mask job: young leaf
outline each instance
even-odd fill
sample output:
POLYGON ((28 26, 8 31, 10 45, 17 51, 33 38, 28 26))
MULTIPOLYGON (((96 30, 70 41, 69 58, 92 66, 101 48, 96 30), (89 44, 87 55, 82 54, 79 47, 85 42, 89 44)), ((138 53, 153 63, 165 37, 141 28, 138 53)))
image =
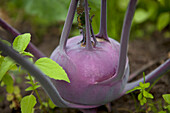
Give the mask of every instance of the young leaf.
POLYGON ((170 16, 169 12, 167 12, 160 14, 160 16, 158 17, 157 26, 158 30, 160 30, 160 31, 166 27, 169 23, 170 21, 169 16, 170 16))
POLYGON ((50 108, 53 109, 57 106, 51 101, 51 100, 50 98, 48 102, 50 108))
POLYGON ((28 45, 31 39, 31 37, 30 33, 27 33, 20 35, 16 37, 13 43, 13 48, 17 51, 22 53, 26 48, 28 45))
POLYGON ((11 43, 6 40, 0 39, 3 43, 9 45, 7 46, 11 46, 11 43))
POLYGON ((139 85, 142 89, 144 85, 144 83, 140 82, 139 85))
POLYGON ((3 77, 10 68, 13 67, 14 64, 15 66, 15 62, 8 57, 5 57, 2 63, 1 62, 0 71, 0 81, 1 81, 3 77))
POLYGON ((21 112, 24 113, 32 113, 33 109, 33 108, 37 102, 36 103, 36 98, 32 95, 28 95, 30 96, 25 96, 21 101, 21 112))
POLYGON ((140 101, 143 97, 142 93, 141 92, 138 96, 138 100, 140 101))
POLYGON ((8 74, 6 74, 2 79, 3 82, 5 83, 7 92, 9 93, 13 93, 14 89, 13 85, 13 81, 12 77, 8 74))
POLYGON ((143 22, 147 20, 149 16, 149 13, 143 9, 139 8, 135 11, 134 20, 137 24, 138 22, 138 24, 143 22))
POLYGON ((144 97, 140 100, 140 104, 143 106, 147 101, 148 100, 144 97))
POLYGON ((14 99, 14 95, 12 94, 7 94, 7 99, 8 101, 12 101, 14 99))
POLYGON ((170 94, 164 94, 163 97, 165 101, 169 104, 170 104, 170 94))
POLYGON ((144 84, 143 85, 144 90, 145 88, 149 88, 150 84, 149 82, 144 84))
POLYGON ((144 90, 143 89, 143 93, 144 97, 153 99, 154 98, 153 95, 144 90))
MULTIPOLYGON (((166 110, 170 111, 170 105, 166 105, 168 106, 164 106, 164 109, 168 109, 166 110)), ((168 111, 168 113, 169 113, 169 112, 168 111)))
POLYGON ((17 94, 15 95, 20 94, 20 92, 21 92, 19 87, 17 86, 15 86, 14 89, 14 94, 17 94))
POLYGON ((40 87, 40 85, 35 85, 37 86, 32 87, 34 86, 31 86, 25 89, 25 91, 31 91, 36 89, 40 87))
POLYGON ((168 111, 170 111, 170 105, 167 106, 168 111))
POLYGON ((45 58, 41 58, 36 61, 35 64, 41 71, 51 78, 59 80, 64 80, 70 83, 70 81, 66 73, 61 66, 58 66, 60 65, 56 63, 56 62, 49 58, 43 57, 45 58))
POLYGON ((157 113, 168 113, 165 111, 160 111, 157 113))
POLYGON ((23 51, 22 54, 22 55, 27 56, 34 57, 34 55, 29 52, 27 52, 23 51))

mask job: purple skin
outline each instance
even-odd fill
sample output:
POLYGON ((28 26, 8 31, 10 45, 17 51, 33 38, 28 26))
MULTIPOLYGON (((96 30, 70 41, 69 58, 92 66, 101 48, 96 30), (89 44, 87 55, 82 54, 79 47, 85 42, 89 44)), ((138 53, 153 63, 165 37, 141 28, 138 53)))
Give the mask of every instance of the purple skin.
MULTIPOLYGON (((2 50, 4 54, 9 56, 31 73, 40 83, 46 92, 52 100, 58 107, 62 107, 79 108, 85 113, 95 113, 97 110, 89 108, 94 108, 112 101, 120 97, 125 94, 125 92, 133 88, 139 84, 139 82, 143 82, 143 77, 137 81, 127 84, 129 73, 129 68, 127 54, 127 46, 129 37, 130 29, 131 24, 137 0, 130 0, 126 15, 124 22, 121 38, 120 44, 114 40, 107 37, 106 22, 106 14, 106 0, 102 0, 101 23, 100 31, 97 36, 97 42, 94 48, 91 42, 90 32, 89 17, 88 13, 87 0, 85 0, 86 29, 86 45, 82 47, 79 43, 83 36, 77 36, 67 40, 71 27, 72 23, 78 0, 71 0, 70 6, 68 14, 61 37, 60 43, 58 47, 54 51, 51 56, 52 59, 60 64, 66 71, 71 82, 70 84, 64 81, 52 80, 52 81, 37 68, 31 63, 26 60, 20 55, 11 48, 7 46, 0 41, 0 50, 2 50)), ((152 72, 146 76, 146 82, 150 82, 154 80, 170 69, 170 58, 167 61, 152 72)), ((15 36, 19 33, 10 26, 0 19, 0 25, 5 29, 10 32, 15 36)), ((28 48, 37 58, 45 56, 35 47, 32 52, 32 48, 28 48)))
POLYGON ((99 41, 95 48, 91 51, 88 50, 79 43, 83 37, 81 36, 77 36, 72 38, 67 41, 66 51, 66 55, 60 54, 60 47, 56 48, 53 53, 52 52, 51 59, 52 59, 61 65, 65 70, 71 82, 70 84, 66 82, 54 80, 53 82, 56 87, 63 98, 64 99, 71 102, 75 103, 93 105, 102 105, 107 103, 119 97, 119 96, 123 90, 127 82, 129 73, 128 67, 128 63, 127 61, 126 71, 127 69, 126 75, 123 79, 118 82, 116 81, 111 83, 105 84, 98 84, 110 78, 115 76, 117 67, 118 67, 118 60, 119 56, 118 55, 120 46, 119 43, 112 39, 109 39, 111 43, 107 41, 103 40, 99 41))
MULTIPOLYGON (((89 20, 87 0, 85 0, 85 9, 86 31, 86 44, 83 48, 80 43, 83 37, 79 36, 74 37, 68 40, 66 36, 63 36, 64 32, 68 33, 70 29, 66 27, 69 30, 65 30, 65 27, 62 34, 59 46, 52 52, 51 58, 63 67, 68 75, 71 82, 70 84, 63 81, 53 80, 53 82, 62 97, 66 100, 70 102, 85 105, 97 105, 97 106, 105 104, 114 100, 120 97, 127 82, 129 74, 129 67, 127 58, 126 54, 127 49, 127 43, 122 46, 116 41, 112 39, 107 37, 106 28, 107 28, 106 23, 106 18, 102 17, 106 15, 106 0, 102 0, 102 4, 101 9, 102 7, 101 16, 101 25, 99 34, 97 36, 97 42, 94 48, 91 42, 89 20), (125 53, 123 54, 120 53, 120 50, 125 53), (119 60, 121 56, 121 58, 125 60, 119 60)), ((127 41, 126 36, 127 38, 130 30, 130 26, 134 11, 136 2, 132 1, 131 0, 128 12, 132 13, 130 17, 125 20, 125 23, 129 23, 126 25, 124 25, 124 29, 128 32, 124 32, 128 35, 123 34, 122 41, 127 41), (130 25, 127 27, 125 26, 130 25)), ((69 25, 67 23, 69 19, 67 19, 65 25, 69 25)))

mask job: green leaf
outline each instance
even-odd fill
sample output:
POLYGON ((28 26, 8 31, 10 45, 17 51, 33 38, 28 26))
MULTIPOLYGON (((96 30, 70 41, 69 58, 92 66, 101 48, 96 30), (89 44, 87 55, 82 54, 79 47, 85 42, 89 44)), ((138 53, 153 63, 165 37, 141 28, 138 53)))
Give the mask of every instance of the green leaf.
POLYGON ((165 101, 169 104, 170 104, 170 94, 164 94, 163 97, 165 101))
POLYGON ((17 94, 15 95, 20 94, 20 92, 21 92, 19 87, 17 86, 15 86, 14 89, 14 94, 17 94))
POLYGON ((7 99, 8 101, 12 101, 14 99, 14 95, 12 94, 7 94, 7 99))
POLYGON ((141 83, 140 81, 139 85, 142 89, 144 85, 142 82, 141 83))
POLYGON ((38 85, 35 85, 37 86, 32 87, 34 86, 31 86, 25 89, 25 91, 31 91, 36 89, 42 86, 38 85))
POLYGON ((22 55, 27 56, 34 57, 34 55, 29 52, 27 52, 23 51, 22 54, 22 55))
POLYGON ((1 81, 3 77, 9 69, 15 65, 15 62, 8 57, 5 57, 2 63, 1 62, 0 71, 0 81, 1 81))
POLYGON ((168 111, 170 111, 170 105, 167 106, 168 111))
POLYGON ((148 19, 149 15, 149 13, 143 9, 139 8, 137 9, 136 9, 134 17, 134 21, 139 24, 142 23, 148 19))
POLYGON ((158 18, 157 23, 157 29, 161 31, 162 30, 169 24, 170 20, 169 18, 170 16, 169 12, 164 12, 166 13, 161 13, 158 18))
POLYGON ((126 94, 130 93, 136 90, 141 90, 141 87, 138 86, 126 92, 126 94))
POLYGON ((9 46, 11 46, 11 43, 6 40, 0 39, 3 43, 9 46))
POLYGON ((149 88, 150 84, 149 82, 144 84, 143 85, 144 90, 145 88, 149 88))
POLYGON ((160 111, 157 113, 168 113, 165 111, 160 111))
MULTIPOLYGON (((30 80, 30 77, 28 76, 24 77, 28 80, 30 80)), ((34 82, 35 78, 32 76, 31 77, 31 78, 34 82)))
POLYGON ((23 52, 25 50, 29 43, 31 39, 31 37, 30 33, 26 33, 21 35, 20 35, 16 37, 13 43, 13 47, 16 51, 21 52, 23 52))
POLYGON ((4 61, 4 57, 0 55, 0 67, 2 63, 4 61))
POLYGON ((50 108, 53 109, 56 107, 57 107, 51 100, 50 98, 48 102, 50 108))
POLYGON ((29 86, 29 87, 24 90, 26 91, 30 91, 34 90, 32 86, 29 86))
POLYGON ((50 0, 50 2, 47 0, 27 0, 23 1, 25 2, 25 8, 24 6, 26 13, 33 15, 35 15, 40 18, 41 18, 41 20, 43 19, 54 22, 54 21, 65 20, 68 8, 66 7, 69 5, 70 1, 68 0, 50 0))
POLYGON ((13 93, 14 89, 13 85, 13 81, 12 77, 8 74, 7 74, 3 77, 2 81, 5 83, 7 92, 9 93, 13 93))
POLYGON ((145 97, 144 97, 140 100, 140 104, 143 106, 147 101, 145 97))
POLYGON ((140 101, 143 97, 142 93, 141 92, 138 96, 138 100, 140 101))
POLYGON ((64 80, 70 83, 70 81, 66 73, 61 66, 51 59, 49 58, 44 58, 46 57, 42 58, 41 58, 36 61, 35 64, 41 71, 51 78, 59 80, 64 80))
POLYGON ((37 102, 36 103, 36 98, 32 95, 28 95, 30 96, 25 96, 21 101, 21 112, 24 113, 32 113, 33 109, 33 108, 37 102))
POLYGON ((28 82, 24 82, 32 85, 34 84, 34 83, 30 81, 26 81, 28 82))
POLYGON ((147 92, 148 91, 143 90, 143 93, 144 97, 153 99, 154 98, 152 94, 147 92))
POLYGON ((164 109, 168 109, 166 110, 170 111, 170 105, 166 105, 168 106, 164 106, 164 109))

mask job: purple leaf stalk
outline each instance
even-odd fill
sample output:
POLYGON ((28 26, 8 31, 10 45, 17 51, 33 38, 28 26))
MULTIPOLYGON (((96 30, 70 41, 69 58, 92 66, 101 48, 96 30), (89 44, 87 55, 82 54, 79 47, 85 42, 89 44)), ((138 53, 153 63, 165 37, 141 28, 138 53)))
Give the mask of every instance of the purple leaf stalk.
MULTIPOLYGON (((12 49, 0 42, 0 49, 5 54, 9 56, 31 73, 40 83, 46 92, 55 104, 59 107, 63 107, 78 108, 85 113, 96 113, 96 107, 106 104, 120 97, 125 94, 125 92, 136 87, 139 83, 144 81, 143 78, 131 83, 127 83, 129 75, 129 64, 127 54, 127 48, 129 37, 131 25, 136 6, 137 0, 130 0, 124 21, 121 37, 121 42, 119 43, 113 39, 109 38, 107 34, 106 8, 107 0, 101 0, 102 3, 101 8, 101 14, 100 29, 98 34, 94 35, 91 25, 89 21, 89 15, 88 0, 80 0, 83 1, 85 14, 85 41, 81 42, 83 38, 83 35, 76 36, 69 39, 68 38, 71 28, 75 12, 78 4, 78 0, 71 0, 71 1, 66 21, 65 22, 60 41, 59 46, 55 49, 51 55, 51 59, 55 61, 60 65, 61 65, 68 75, 71 83, 68 83, 64 81, 56 80, 51 80, 45 75, 36 67, 12 49)), ((146 76, 146 82, 150 82, 156 79, 164 73, 170 69, 170 58, 168 60, 146 76)), ((16 30, 9 26, 2 20, 0 18, 0 25, 5 29, 10 32, 15 36, 19 34, 16 30)), ((30 49, 29 46, 27 49, 31 52, 38 58, 44 56, 40 51, 34 47, 30 49)))

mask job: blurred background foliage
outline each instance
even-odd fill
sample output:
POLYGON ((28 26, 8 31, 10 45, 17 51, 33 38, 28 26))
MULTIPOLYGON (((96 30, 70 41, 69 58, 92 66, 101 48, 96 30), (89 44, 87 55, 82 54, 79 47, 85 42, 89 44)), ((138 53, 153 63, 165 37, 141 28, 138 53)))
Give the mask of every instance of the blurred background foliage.
MULTIPOLYGON (((0 0, 0 10, 2 10, 7 13, 8 16, 17 23, 21 20, 28 20, 30 21, 32 25, 36 26, 36 29, 39 34, 43 34, 49 26, 58 25, 59 25, 63 26, 63 22, 64 22, 66 17, 70 1, 71 0, 0 0)), ((133 21, 131 33, 131 39, 136 38, 140 38, 152 34, 154 31, 163 32, 165 37, 170 37, 170 0, 138 0, 138 3, 133 21)), ((107 0, 107 25, 108 33, 109 37, 111 37, 117 40, 121 39, 120 38, 123 21, 126 9, 129 2, 129 0, 107 0)), ((95 15, 92 21, 93 28, 95 33, 98 33, 100 24, 100 4, 101 0, 89 0, 89 6, 91 7, 90 14, 90 16, 95 15)), ((76 26, 77 22, 76 17, 75 15, 74 24, 74 31, 71 35, 77 35, 80 33, 79 32, 76 26)))

